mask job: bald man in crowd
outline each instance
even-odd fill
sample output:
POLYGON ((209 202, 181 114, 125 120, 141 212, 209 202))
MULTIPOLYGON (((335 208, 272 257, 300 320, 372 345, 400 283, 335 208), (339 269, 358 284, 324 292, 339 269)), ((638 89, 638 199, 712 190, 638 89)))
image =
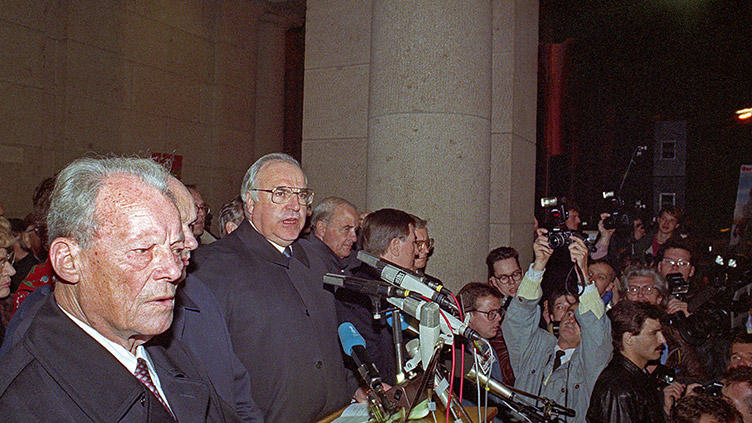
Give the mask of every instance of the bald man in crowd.
POLYGON ((360 263, 355 257, 354 246, 357 241, 357 233, 359 226, 359 218, 357 208, 351 203, 344 199, 337 197, 328 197, 315 207, 311 216, 312 233, 305 237, 301 238, 300 243, 307 251, 311 253, 312 259, 318 259, 316 274, 332 273, 349 274, 353 268, 357 267, 360 263))

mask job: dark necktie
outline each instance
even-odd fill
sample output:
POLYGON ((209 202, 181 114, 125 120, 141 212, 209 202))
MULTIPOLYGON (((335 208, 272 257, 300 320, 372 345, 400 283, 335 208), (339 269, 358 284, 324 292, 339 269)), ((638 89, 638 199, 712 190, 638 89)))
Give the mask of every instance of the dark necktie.
POLYGON ((283 250, 283 254, 288 258, 291 258, 291 247, 289 246, 283 250))
POLYGON ((559 350, 555 352, 555 357, 553 365, 553 370, 551 371, 555 371, 558 367, 560 367, 562 363, 562 358, 565 354, 564 350, 559 350))
POLYGON ((160 402, 169 413, 175 421, 177 420, 171 410, 167 405, 154 384, 152 379, 150 376, 146 361, 142 358, 137 358, 137 366, 134 374, 139 381, 149 389, 153 395, 155 395, 160 402))

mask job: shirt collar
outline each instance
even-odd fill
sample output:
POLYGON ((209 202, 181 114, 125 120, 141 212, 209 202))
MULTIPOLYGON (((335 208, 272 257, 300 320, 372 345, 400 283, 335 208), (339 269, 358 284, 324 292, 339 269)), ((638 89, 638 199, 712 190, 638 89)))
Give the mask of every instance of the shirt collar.
MULTIPOLYGON (((286 247, 284 247, 272 241, 265 237, 263 238, 273 245, 279 252, 284 254, 284 251, 286 247)), ((248 219, 253 229, 263 236, 258 230, 250 219, 248 219)), ((290 245, 290 251, 292 251, 292 247, 290 245)))

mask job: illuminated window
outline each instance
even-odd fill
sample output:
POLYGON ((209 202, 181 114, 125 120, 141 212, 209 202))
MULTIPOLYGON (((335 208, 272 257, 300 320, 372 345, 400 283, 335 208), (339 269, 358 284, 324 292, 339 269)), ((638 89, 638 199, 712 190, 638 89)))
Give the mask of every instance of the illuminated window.
POLYGON ((675 206, 675 193, 661 193, 660 196, 660 204, 661 208, 665 206, 675 206))

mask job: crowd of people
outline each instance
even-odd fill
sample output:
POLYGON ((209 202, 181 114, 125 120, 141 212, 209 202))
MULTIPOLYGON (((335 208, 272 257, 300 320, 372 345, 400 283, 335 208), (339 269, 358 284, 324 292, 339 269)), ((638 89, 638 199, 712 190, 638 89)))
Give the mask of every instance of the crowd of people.
MULTIPOLYGON (((0 359, 0 416, 10 421, 183 421, 314 422, 367 397, 352 359, 343 353, 336 330, 342 322, 351 322, 365 340, 365 348, 387 390, 403 380, 400 344, 395 348, 396 321, 377 317, 390 312, 382 297, 322 284, 326 273, 371 280, 381 279, 378 270, 357 259, 358 250, 419 275, 425 275, 435 244, 429 236, 430 220, 392 208, 361 212, 348 200, 332 196, 317 202, 299 163, 290 156, 274 152, 259 159, 246 171, 239 194, 222 205, 212 226, 212 215, 197 186, 184 184, 147 158, 80 158, 40 184, 33 194, 33 211, 23 219, 0 218, 0 312, 2 316, 0 359)), ((548 228, 535 228, 534 261, 523 269, 516 250, 506 245, 493 249, 486 258, 488 280, 468 282, 455 296, 465 323, 489 343, 479 349, 494 358, 491 378, 572 411, 558 416, 564 422, 752 422, 752 337, 744 327, 732 337, 688 337, 683 323, 697 311, 702 283, 691 241, 678 235, 683 213, 674 206, 660 210, 655 230, 647 232, 641 219, 634 219, 630 230, 621 234, 607 224, 609 213, 600 214, 598 239, 591 245, 578 235, 580 210, 572 203, 561 229, 573 232, 567 244, 553 249, 548 228), (690 287, 678 297, 668 283, 690 287)), ((498 421, 526 421, 502 398, 490 394, 485 403, 499 408, 498 421)), ((478 403, 471 388, 461 396, 465 403, 478 403)))

